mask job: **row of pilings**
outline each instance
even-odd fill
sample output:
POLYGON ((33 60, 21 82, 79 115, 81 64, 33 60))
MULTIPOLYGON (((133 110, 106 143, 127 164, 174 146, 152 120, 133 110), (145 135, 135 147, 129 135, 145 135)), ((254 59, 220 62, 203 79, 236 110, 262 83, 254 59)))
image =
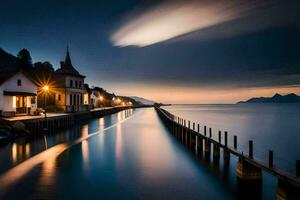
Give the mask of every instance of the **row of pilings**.
POLYGON ((212 129, 205 126, 203 126, 203 133, 200 133, 200 125, 178 117, 159 107, 155 107, 156 110, 160 118, 175 137, 193 153, 198 156, 203 154, 206 161, 210 159, 212 153, 213 161, 214 163, 218 163, 221 157, 221 148, 223 153, 224 165, 228 165, 230 160, 231 155, 238 156, 238 162, 236 166, 237 186, 238 195, 239 199, 261 199, 262 193, 262 169, 278 177, 277 191, 276 196, 276 200, 284 200, 289 199, 296 200, 300 200, 300 162, 296 161, 297 176, 292 176, 282 171, 275 168, 273 162, 273 151, 269 151, 269 161, 266 163, 255 160, 253 156, 253 141, 249 141, 249 150, 248 155, 245 155, 237 149, 237 136, 233 136, 233 147, 229 147, 228 142, 228 134, 225 130, 223 134, 223 143, 222 140, 222 132, 218 130, 218 140, 214 140, 212 137, 212 129))

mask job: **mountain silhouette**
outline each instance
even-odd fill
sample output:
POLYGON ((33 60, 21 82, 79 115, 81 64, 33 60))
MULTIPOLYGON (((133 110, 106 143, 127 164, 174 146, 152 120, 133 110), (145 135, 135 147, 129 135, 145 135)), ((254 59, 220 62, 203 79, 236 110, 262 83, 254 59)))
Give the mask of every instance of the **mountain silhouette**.
POLYGON ((272 97, 260 97, 252 98, 246 101, 241 101, 237 103, 300 103, 300 96, 296 95, 297 94, 292 93, 285 95, 281 95, 277 93, 272 97))

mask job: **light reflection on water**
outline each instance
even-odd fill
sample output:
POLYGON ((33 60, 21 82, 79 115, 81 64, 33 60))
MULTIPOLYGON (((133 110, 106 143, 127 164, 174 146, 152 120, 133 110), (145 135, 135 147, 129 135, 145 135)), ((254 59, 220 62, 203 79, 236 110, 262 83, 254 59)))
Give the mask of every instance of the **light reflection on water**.
MULTIPOLYGON (((88 144, 89 145, 87 141, 85 139, 83 142, 82 140, 81 146, 82 150, 83 164, 83 168, 86 173, 87 173, 89 168, 88 169, 89 159, 89 148, 88 144)), ((88 124, 87 124, 82 127, 82 137, 87 137, 89 135, 88 128, 89 127, 88 124)))
POLYGON ((126 111, 120 112, 122 114, 116 114, 107 116, 102 118, 90 120, 89 122, 83 122, 75 124, 74 126, 66 130, 60 131, 56 133, 49 133, 40 137, 31 139, 21 138, 14 142, 5 146, 0 147, 0 175, 4 172, 16 165, 44 150, 58 144, 73 141, 79 138, 85 137, 89 134, 99 131, 103 131, 107 127, 118 122, 118 121, 123 120, 133 114, 133 110, 131 109, 126 111))
MULTIPOLYGON (((82 162, 83 170, 86 174, 89 172, 89 144, 86 138, 100 133, 99 131, 105 130, 114 127, 113 123, 119 123, 125 120, 125 115, 116 114, 118 115, 112 115, 107 118, 101 118, 103 119, 92 120, 87 124, 82 125, 80 129, 80 134, 82 141, 74 137, 73 141, 64 141, 70 144, 65 144, 57 145, 44 151, 14 167, 1 175, 0 176, 0 183, 6 183, 1 185, 0 200, 3 196, 7 199, 13 199, 21 197, 16 194, 7 191, 13 191, 13 187, 21 180, 28 181, 26 176, 33 170, 41 164, 39 177, 37 181, 36 188, 34 189, 34 193, 27 192, 23 199, 26 199, 27 194, 29 200, 34 196, 40 200, 40 197, 44 198, 48 198, 53 195, 51 194, 55 184, 57 169, 56 162, 57 156, 71 146, 79 142, 82 150, 83 164, 82 162), (95 130, 95 126, 99 129, 95 132, 90 132, 90 130, 95 130), (91 123, 94 126, 89 129, 91 123), (110 122, 110 124, 106 122, 106 119, 110 122), (111 126, 104 127, 108 125, 111 126)), ((30 151, 30 147, 28 143, 22 144, 12 143, 11 153, 14 164, 21 161, 25 159, 24 157, 29 158, 30 151)), ((124 111, 127 117, 129 117, 133 112, 124 111), (127 115, 129 113, 131 114, 127 115)), ((34 146, 36 141, 32 141, 31 145, 34 146)), ((70 129, 65 132, 70 134, 70 129)), ((77 126, 75 130, 79 130, 77 126)), ((54 138, 62 138, 56 136, 54 138)))
POLYGON ((163 199, 167 198, 178 199, 233 199, 233 194, 224 187, 221 182, 204 167, 201 167, 191 154, 169 134, 161 123, 153 109, 146 109, 134 115, 131 119, 108 130, 88 140, 89 147, 88 162, 89 164, 88 177, 79 165, 84 165, 84 157, 80 157, 82 147, 74 146, 62 154, 58 160, 59 165, 58 172, 59 175, 56 186, 58 196, 64 192, 70 194, 69 199, 78 198, 129 199, 163 199), (68 188, 63 186, 68 184, 68 188))
POLYGON ((26 143, 27 144, 19 144, 14 142, 12 145, 11 149, 11 153, 12 161, 14 164, 18 163, 18 160, 25 159, 29 158, 30 156, 30 144, 26 143))

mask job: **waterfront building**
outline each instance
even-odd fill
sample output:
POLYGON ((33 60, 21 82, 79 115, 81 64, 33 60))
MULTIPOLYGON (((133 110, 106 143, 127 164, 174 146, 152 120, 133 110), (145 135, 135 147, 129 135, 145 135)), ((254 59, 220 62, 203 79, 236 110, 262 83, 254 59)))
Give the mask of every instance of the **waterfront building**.
POLYGON ((84 99, 83 97, 84 105, 85 105, 89 107, 89 109, 92 109, 96 107, 97 106, 96 102, 97 104, 97 98, 92 91, 88 84, 84 84, 84 90, 85 88, 84 95, 84 99))
POLYGON ((94 93, 91 93, 90 98, 90 102, 92 106, 92 108, 96 108, 98 103, 99 97, 98 99, 94 93))
POLYGON ((37 92, 37 86, 32 80, 30 76, 20 69, 12 70, 1 71, 0 76, 0 112, 1 116, 8 117, 12 117, 18 115, 34 115, 37 107, 37 98, 36 100, 37 92))
POLYGON ((92 94, 93 93, 95 97, 95 101, 94 103, 96 107, 108 107, 112 106, 113 99, 115 95, 108 92, 102 88, 98 87, 94 87, 92 90, 92 94))
POLYGON ((65 61, 62 61, 59 69, 54 72, 54 78, 56 87, 55 88, 55 104, 66 112, 72 112, 83 111, 88 110, 88 106, 84 105, 83 99, 85 91, 84 86, 84 82, 85 76, 81 75, 75 68, 72 64, 70 54, 68 49, 67 51, 65 61))

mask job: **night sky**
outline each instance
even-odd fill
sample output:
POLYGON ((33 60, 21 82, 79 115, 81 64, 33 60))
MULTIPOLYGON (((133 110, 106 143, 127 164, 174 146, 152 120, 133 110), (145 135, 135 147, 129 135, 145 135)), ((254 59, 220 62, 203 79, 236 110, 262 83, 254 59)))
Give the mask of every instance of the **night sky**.
POLYGON ((271 96, 275 93, 300 93, 300 1, 273 0, 259 1, 206 1, 145 1, 125 0, 115 1, 87 0, 83 1, 59 0, 30 1, 16 0, 1 2, 0 11, 0 47, 12 54, 16 55, 21 48, 26 48, 30 51, 34 62, 43 61, 50 61, 56 69, 64 58, 68 44, 73 63, 82 74, 87 76, 86 81, 90 86, 97 85, 106 89, 122 95, 140 96, 158 101, 174 103, 231 103, 254 96, 271 96))

